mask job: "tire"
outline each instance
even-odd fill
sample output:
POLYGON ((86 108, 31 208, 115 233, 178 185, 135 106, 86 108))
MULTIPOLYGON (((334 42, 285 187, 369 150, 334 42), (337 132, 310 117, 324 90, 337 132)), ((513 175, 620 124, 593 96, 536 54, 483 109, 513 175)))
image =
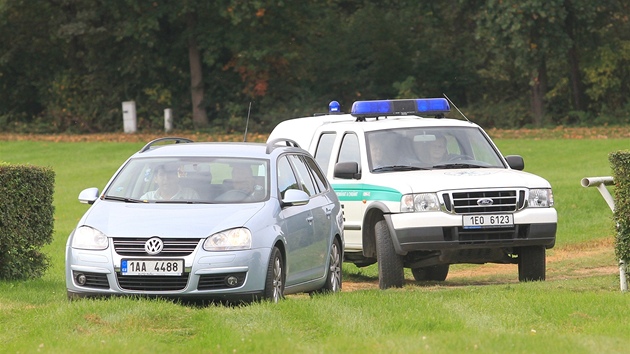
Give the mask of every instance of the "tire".
POLYGON ((546 276, 546 267, 545 246, 531 246, 529 247, 523 247, 519 249, 518 264, 519 281, 523 282, 534 281, 544 281, 546 276))
POLYGON ((379 277, 379 289, 386 289, 394 287, 399 288, 403 286, 404 280, 403 257, 396 253, 391 237, 388 226, 385 220, 379 220, 375 226, 376 242, 377 258, 379 277))
POLYGON ((342 253, 341 248, 337 239, 335 239, 331 247, 329 258, 329 262, 328 269, 326 277, 326 281, 323 287, 315 293, 333 293, 340 292, 342 287, 342 253))
POLYGON ((450 264, 439 264, 441 265, 430 266, 428 267, 412 268, 412 273, 416 281, 444 281, 448 275, 450 264))
POLYGON ((284 261, 280 251, 276 246, 272 250, 268 266, 263 297, 266 300, 275 303, 279 302, 280 300, 284 298, 285 280, 285 272, 284 261))

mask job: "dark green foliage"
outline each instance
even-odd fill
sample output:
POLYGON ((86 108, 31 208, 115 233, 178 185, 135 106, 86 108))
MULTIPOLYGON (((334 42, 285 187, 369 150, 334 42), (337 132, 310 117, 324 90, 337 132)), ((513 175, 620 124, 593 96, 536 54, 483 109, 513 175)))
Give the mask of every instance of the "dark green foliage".
POLYGON ((36 278, 42 276, 48 267, 49 258, 39 250, 45 245, 51 243, 54 229, 54 208, 53 203, 54 181, 55 175, 53 170, 35 166, 0 164, 0 228, 0 279, 7 280, 36 278))
POLYGON ((84 133, 122 130, 122 101, 136 101, 139 131, 162 130, 164 108, 173 109, 175 129, 204 129, 228 132, 241 130, 252 102, 250 125, 261 132, 269 131, 281 120, 325 111, 330 100, 338 100, 346 112, 355 100, 447 96, 486 127, 509 128, 562 125, 628 124, 630 100, 626 94, 630 88, 629 2, 606 0, 524 0, 517 2, 493 0, 456 0, 434 1, 389 0, 272 1, 202 0, 163 2, 136 0, 76 0, 54 1, 34 0, 30 1, 0 1, 0 123, 0 131, 47 133, 61 132, 84 133), (202 68, 200 78, 208 124, 196 125, 192 116, 190 42, 195 42, 202 68))
POLYGON ((617 258, 625 260, 626 264, 630 261, 630 151, 618 151, 610 154, 609 159, 611 163, 615 185, 615 209, 613 215, 614 220, 617 226, 617 232, 615 249, 617 258))

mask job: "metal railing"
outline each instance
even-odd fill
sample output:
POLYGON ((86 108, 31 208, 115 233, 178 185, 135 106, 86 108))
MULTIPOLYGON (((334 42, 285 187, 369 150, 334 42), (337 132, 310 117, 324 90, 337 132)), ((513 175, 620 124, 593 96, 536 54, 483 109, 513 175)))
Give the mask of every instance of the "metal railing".
MULTIPOLYGON (((614 185, 614 181, 613 177, 609 176, 602 177, 586 177, 581 180, 581 185, 584 187, 597 187, 600 193, 610 208, 613 213, 614 211, 614 200, 612 196, 606 187, 610 185, 614 185)), ((628 284, 626 274, 626 261, 619 259, 620 287, 622 292, 626 292, 628 289, 628 284)))

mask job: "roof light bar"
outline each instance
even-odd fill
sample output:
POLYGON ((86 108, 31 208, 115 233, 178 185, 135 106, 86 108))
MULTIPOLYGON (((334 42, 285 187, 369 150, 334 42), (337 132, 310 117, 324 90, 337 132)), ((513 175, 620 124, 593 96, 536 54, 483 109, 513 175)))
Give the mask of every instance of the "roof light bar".
POLYGON ((413 99, 391 100, 356 101, 352 106, 351 115, 361 118, 372 117, 402 115, 415 114, 431 116, 436 115, 441 115, 450 111, 450 106, 447 100, 443 98, 428 98, 424 99, 413 99))

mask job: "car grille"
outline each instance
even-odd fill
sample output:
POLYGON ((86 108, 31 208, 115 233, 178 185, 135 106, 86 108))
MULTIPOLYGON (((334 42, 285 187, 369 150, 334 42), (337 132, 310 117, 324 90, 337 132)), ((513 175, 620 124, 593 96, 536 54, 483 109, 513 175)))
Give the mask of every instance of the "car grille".
POLYGON ((211 274, 201 275, 199 279, 198 290, 213 290, 229 288, 234 288, 242 286, 244 283, 246 275, 246 272, 240 272, 242 273, 218 274, 211 274), (228 285, 225 279, 229 276, 233 276, 237 278, 237 283, 232 285, 228 285))
POLYGON ((479 191, 459 191, 442 194, 447 210, 456 214, 468 214, 489 213, 514 212, 523 208, 525 201, 525 190, 489 190, 479 191), (490 199, 493 203, 484 204, 477 202, 482 199, 490 199))
MULTIPOLYGON (((161 256, 186 256, 192 254, 199 243, 200 239, 196 238, 191 239, 175 238, 167 238, 162 239, 164 246, 163 250, 158 254, 161 256)), ((150 238, 114 238, 114 247, 116 252, 121 255, 128 256, 148 256, 145 250, 145 243, 150 238)))
POLYGON ((117 279, 120 287, 127 290, 148 291, 173 291, 182 290, 186 287, 190 273, 185 273, 180 276, 124 276, 117 272, 117 279))

